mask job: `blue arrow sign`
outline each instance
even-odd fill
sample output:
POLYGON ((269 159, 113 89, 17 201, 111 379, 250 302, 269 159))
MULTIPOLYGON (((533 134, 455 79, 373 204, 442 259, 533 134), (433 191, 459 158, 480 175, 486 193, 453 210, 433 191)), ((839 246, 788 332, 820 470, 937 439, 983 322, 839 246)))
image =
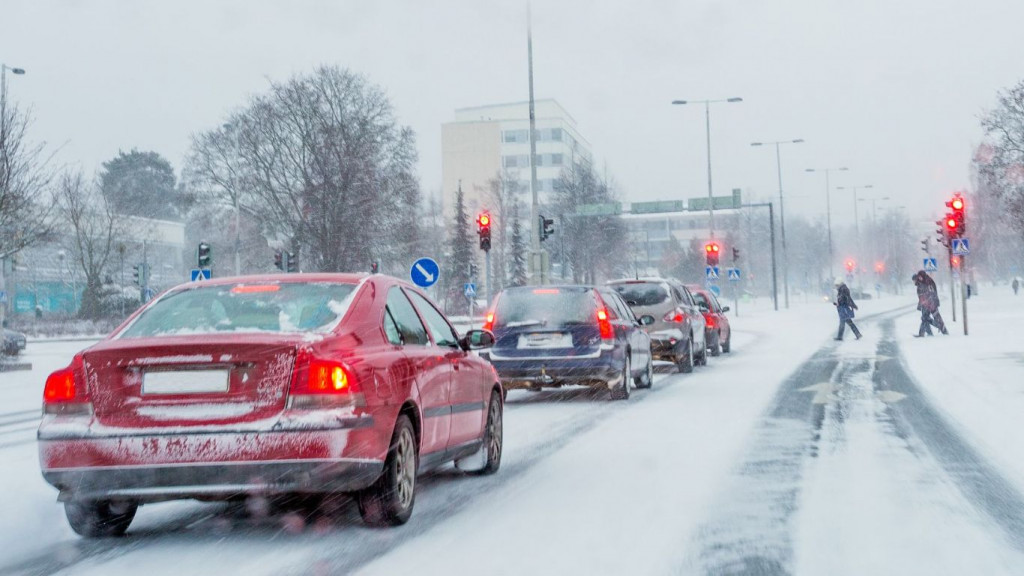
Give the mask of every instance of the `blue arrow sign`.
POLYGON ((466 283, 464 286, 464 295, 468 298, 472 298, 476 296, 477 292, 475 283, 466 283))
POLYGON ((954 255, 967 255, 970 253, 969 244, 969 238, 961 238, 957 239, 952 239, 952 251, 954 255))
POLYGON ((211 269, 191 269, 191 281, 194 282, 211 279, 211 269))
POLYGON ((719 279, 719 268, 716 266, 706 266, 706 280, 715 280, 719 279))
POLYGON ((924 258, 923 261, 925 271, 933 272, 938 270, 937 262, 937 258, 924 258))
POLYGON ((727 268, 728 280, 731 282, 739 282, 741 278, 741 272, 739 268, 727 268))
POLYGON ((413 283, 418 286, 423 288, 427 288, 435 284, 439 278, 439 266, 437 262, 431 258, 427 257, 423 257, 415 261, 410 270, 410 277, 413 283))

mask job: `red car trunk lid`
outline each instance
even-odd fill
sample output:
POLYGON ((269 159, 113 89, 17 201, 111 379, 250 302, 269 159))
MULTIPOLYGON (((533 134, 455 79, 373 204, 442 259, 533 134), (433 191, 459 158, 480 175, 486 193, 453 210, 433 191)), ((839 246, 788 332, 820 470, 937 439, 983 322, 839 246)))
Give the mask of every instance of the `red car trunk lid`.
POLYGON ((181 337, 110 341, 83 353, 88 391, 94 406, 97 423, 105 426, 129 428, 182 427, 251 423, 274 417, 284 409, 292 377, 297 342, 279 337, 252 337, 228 337, 192 339, 181 337))

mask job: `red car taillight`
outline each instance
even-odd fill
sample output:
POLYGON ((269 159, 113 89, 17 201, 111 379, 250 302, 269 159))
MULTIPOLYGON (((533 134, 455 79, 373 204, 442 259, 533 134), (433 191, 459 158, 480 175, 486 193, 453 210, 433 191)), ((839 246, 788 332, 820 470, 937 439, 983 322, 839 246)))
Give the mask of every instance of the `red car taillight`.
POLYGON ((489 311, 486 316, 486 319, 483 325, 483 329, 488 331, 492 331, 494 323, 495 315, 493 311, 489 311))
POLYGON ((307 351, 300 350, 296 359, 289 399, 289 407, 299 409, 354 404, 361 398, 360 389, 351 369, 345 363, 315 357, 307 351))
POLYGON ((48 414, 87 414, 91 412, 91 408, 85 383, 83 357, 79 354, 74 356, 70 365, 49 375, 46 381, 43 394, 44 412, 48 414))
POLYGON ((668 312, 663 318, 662 321, 672 323, 683 323, 685 318, 682 312, 679 309, 668 312))
POLYGON ((705 314, 704 317, 706 322, 706 326, 709 328, 714 328, 716 323, 715 317, 709 314, 705 314))
POLYGON ((613 332, 611 324, 608 318, 607 310, 604 308, 599 308, 597 312, 597 317, 600 334, 602 340, 608 340, 613 339, 613 332))

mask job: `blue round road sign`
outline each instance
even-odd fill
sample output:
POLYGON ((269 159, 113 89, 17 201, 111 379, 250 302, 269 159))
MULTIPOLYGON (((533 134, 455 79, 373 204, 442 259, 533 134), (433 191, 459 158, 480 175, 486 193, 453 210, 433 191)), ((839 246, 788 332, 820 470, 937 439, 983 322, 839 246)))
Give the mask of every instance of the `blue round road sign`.
POLYGON ((427 257, 423 257, 414 262, 410 270, 410 277, 413 283, 418 286, 424 288, 428 288, 437 282, 439 278, 439 266, 437 262, 431 258, 427 257))

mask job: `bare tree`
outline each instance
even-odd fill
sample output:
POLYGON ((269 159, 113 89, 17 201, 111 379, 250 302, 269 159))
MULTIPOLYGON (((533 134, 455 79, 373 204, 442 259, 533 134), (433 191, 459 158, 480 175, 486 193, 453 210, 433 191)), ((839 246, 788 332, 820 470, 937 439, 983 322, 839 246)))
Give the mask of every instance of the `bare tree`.
POLYGON ((414 252, 419 237, 416 213, 421 194, 414 172, 416 157, 414 136, 410 128, 398 126, 387 96, 361 76, 336 67, 321 67, 312 74, 273 84, 268 92, 257 96, 222 127, 195 138, 188 172, 200 192, 214 196, 258 221, 263 234, 273 242, 283 243, 299 254, 304 269, 335 271, 366 270, 372 260, 396 261, 414 252))
POLYGON ((61 176, 57 193, 57 203, 60 221, 67 226, 66 240, 67 248, 76 264, 83 274, 85 282, 80 313, 81 317, 94 319, 102 316, 101 294, 107 265, 116 251, 117 238, 123 233, 121 221, 113 206, 99 190, 98 186, 85 180, 81 172, 69 172, 61 176))
POLYGON ((555 185, 555 210, 563 223, 560 240, 554 247, 561 260, 571 267, 574 283, 594 283, 600 279, 617 276, 623 269, 624 263, 606 256, 620 251, 627 246, 627 232, 625 224, 618 215, 589 216, 581 215, 582 206, 609 203, 616 201, 616 195, 608 183, 599 179, 591 164, 584 160, 576 160, 563 170, 555 185))

